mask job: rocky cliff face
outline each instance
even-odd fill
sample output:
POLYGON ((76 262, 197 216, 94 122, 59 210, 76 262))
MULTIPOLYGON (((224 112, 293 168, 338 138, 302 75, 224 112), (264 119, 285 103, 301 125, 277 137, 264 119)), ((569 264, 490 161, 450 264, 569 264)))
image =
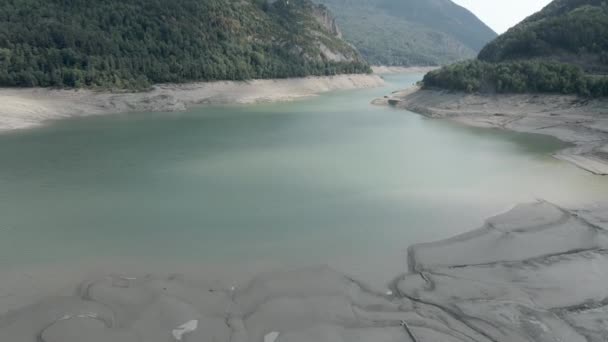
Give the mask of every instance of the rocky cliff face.
POLYGON ((313 15, 316 20, 320 24, 329 32, 333 34, 338 38, 342 38, 342 34, 336 22, 335 18, 328 8, 323 5, 316 5, 313 10, 313 15))
MULTIPOLYGON (((308 24, 306 30, 303 34, 312 38, 306 42, 315 48, 306 50, 300 45, 293 47, 309 61, 329 63, 345 63, 361 65, 367 64, 356 48, 342 39, 342 33, 332 12, 325 6, 321 4, 310 4, 306 9, 308 24)), ((330 65, 330 73, 332 67, 330 65)))

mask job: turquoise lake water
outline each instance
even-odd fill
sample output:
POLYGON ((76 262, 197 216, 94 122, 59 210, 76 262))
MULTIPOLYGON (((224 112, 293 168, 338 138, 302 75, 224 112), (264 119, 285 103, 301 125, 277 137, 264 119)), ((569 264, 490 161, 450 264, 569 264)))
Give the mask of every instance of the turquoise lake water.
POLYGON ((514 203, 542 198, 564 204, 606 199, 608 179, 594 176, 549 156, 564 145, 554 138, 466 127, 443 121, 427 119, 409 112, 370 105, 372 99, 415 82, 422 75, 388 75, 385 88, 335 92, 290 103, 195 108, 183 113, 136 113, 61 120, 39 128, 0 134, 0 266, 5 268, 78 259, 120 258, 214 263, 265 260, 283 264, 351 263, 354 268, 386 263, 405 269, 405 249, 409 244, 449 237, 480 225, 484 217, 507 209, 514 203))

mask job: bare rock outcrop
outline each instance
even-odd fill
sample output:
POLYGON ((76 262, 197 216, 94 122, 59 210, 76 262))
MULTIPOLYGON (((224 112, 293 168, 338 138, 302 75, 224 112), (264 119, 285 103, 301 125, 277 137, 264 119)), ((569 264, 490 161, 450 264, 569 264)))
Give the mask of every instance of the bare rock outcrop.
POLYGON ((321 4, 318 5, 313 8, 313 15, 317 22, 324 28, 329 32, 338 38, 342 39, 342 34, 336 22, 335 18, 328 8, 321 4))

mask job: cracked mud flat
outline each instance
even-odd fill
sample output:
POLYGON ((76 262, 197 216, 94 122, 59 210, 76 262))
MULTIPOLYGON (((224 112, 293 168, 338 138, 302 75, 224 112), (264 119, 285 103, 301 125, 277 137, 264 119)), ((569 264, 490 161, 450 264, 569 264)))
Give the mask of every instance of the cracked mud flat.
POLYGON ((556 158, 566 161, 597 175, 608 175, 608 99, 583 99, 575 96, 557 95, 491 95, 469 94, 436 90, 422 90, 416 87, 401 91, 397 91, 384 98, 375 99, 372 103, 379 105, 390 105, 434 118, 445 118, 471 126, 505 129, 521 132, 550 135, 575 146, 554 154, 556 158))
POLYGON ((242 287, 223 286, 214 281, 195 280, 187 275, 160 276, 145 274, 102 275, 73 284, 71 295, 51 296, 0 316, 0 341, 23 342, 182 341, 347 342, 356 341, 391 342, 418 341, 422 342, 501 341, 509 342, 582 341, 608 341, 608 212, 606 205, 580 210, 566 210, 546 202, 519 205, 509 212, 489 219, 483 227, 447 240, 411 246, 408 272, 392 281, 388 293, 376 293, 358 281, 326 267, 314 267, 291 271, 259 274, 242 287))

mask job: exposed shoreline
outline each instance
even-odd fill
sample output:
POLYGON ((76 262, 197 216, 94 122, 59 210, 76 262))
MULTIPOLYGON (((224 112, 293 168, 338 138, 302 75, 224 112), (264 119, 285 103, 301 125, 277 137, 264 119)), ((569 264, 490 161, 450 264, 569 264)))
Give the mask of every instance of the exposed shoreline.
POLYGON ((440 68, 439 66, 412 66, 408 67, 394 66, 384 66, 381 65, 377 66, 373 66, 371 67, 375 75, 376 74, 380 74, 380 75, 384 74, 405 73, 420 73, 425 74, 433 70, 440 68))
POLYGON ((562 95, 490 95, 470 94, 437 90, 423 90, 417 87, 407 89, 395 92, 383 98, 375 99, 372 103, 379 105, 389 105, 421 114, 428 117, 446 119, 472 126, 505 129, 520 132, 543 134, 553 136, 575 146, 553 154, 557 158, 569 162, 596 175, 608 175, 608 99, 582 99, 576 96, 562 95))
POLYGON ((376 87, 384 85, 384 81, 380 76, 373 74, 353 74, 324 77, 317 77, 265 80, 205 82, 182 84, 160 84, 145 92, 125 93, 98 92, 86 89, 72 90, 62 90, 42 88, 0 88, 0 131, 27 128, 40 125, 49 120, 73 117, 128 112, 163 112, 182 111, 198 105, 209 104, 243 104, 288 101, 311 96, 328 91, 376 87))
POLYGON ((200 269, 191 269, 189 273, 148 274, 143 271, 95 274, 76 279, 44 269, 43 275, 25 274, 20 278, 31 283, 23 289, 11 278, 14 287, 1 286, 0 297, 21 296, 21 304, 8 311, 0 306, 0 340, 27 342, 135 341, 160 342, 185 340, 238 342, 259 341, 310 341, 323 342, 378 341, 430 342, 443 341, 466 342, 550 342, 561 340, 572 342, 605 342, 606 333, 604 323, 608 318, 608 290, 604 285, 608 280, 608 225, 608 210, 603 206, 581 209, 564 209, 547 202, 540 201, 518 206, 508 212, 491 218, 479 229, 446 240, 410 246, 407 273, 397 276, 386 293, 377 292, 359 281, 327 267, 311 267, 297 270, 250 274, 245 283, 222 282, 200 269), (67 285, 59 291, 51 291, 45 276, 67 285))

